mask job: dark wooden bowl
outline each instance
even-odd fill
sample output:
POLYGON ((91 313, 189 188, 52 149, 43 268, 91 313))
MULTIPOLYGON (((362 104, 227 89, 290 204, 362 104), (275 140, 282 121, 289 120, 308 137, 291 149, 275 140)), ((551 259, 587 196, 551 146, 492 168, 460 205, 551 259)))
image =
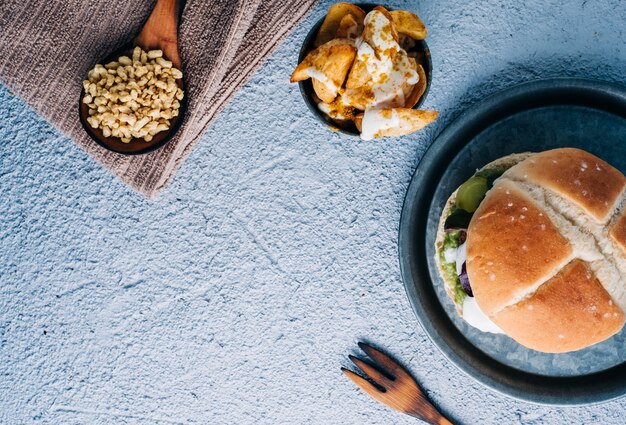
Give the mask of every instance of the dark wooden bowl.
MULTIPOLYGON (((170 120, 170 126, 169 130, 157 133, 150 142, 140 139, 133 138, 129 143, 123 143, 119 138, 113 137, 105 137, 100 128, 92 128, 86 120, 89 109, 87 105, 82 102, 85 92, 84 87, 81 91, 79 102, 79 108, 80 120, 87 134, 99 145, 109 150, 126 155, 133 155, 144 154, 155 150, 163 146, 173 138, 180 128, 186 111, 187 103, 187 94, 183 79, 176 79, 177 86, 183 90, 185 95, 180 103, 179 115, 170 120)), ((111 54, 100 62, 103 65, 116 59, 123 55, 132 57, 132 50, 134 46, 127 46, 122 49, 111 54)))
MULTIPOLYGON (((182 0, 157 0, 151 13, 137 37, 130 43, 110 54, 98 63, 105 64, 112 61, 124 55, 132 58, 132 49, 137 45, 146 51, 154 49, 159 49, 163 50, 165 58, 173 62, 174 66, 182 71, 180 56, 178 50, 178 26, 186 1, 182 0)), ((117 137, 104 137, 101 129, 91 127, 86 119, 89 115, 89 107, 82 102, 85 92, 84 87, 81 91, 78 108, 80 121, 88 135, 99 145, 111 151, 127 155, 133 155, 144 154, 155 150, 163 146, 173 138, 180 128, 186 114, 188 95, 183 78, 176 80, 177 86, 184 91, 184 97, 180 102, 179 115, 170 120, 170 129, 157 133, 150 142, 140 139, 132 138, 129 143, 124 143, 117 137)))

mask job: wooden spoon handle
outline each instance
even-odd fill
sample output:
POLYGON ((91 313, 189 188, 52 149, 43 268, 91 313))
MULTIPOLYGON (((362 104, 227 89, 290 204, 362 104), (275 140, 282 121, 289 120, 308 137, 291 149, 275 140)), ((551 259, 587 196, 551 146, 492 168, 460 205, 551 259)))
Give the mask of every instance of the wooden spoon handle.
POLYGON ((141 46, 144 50, 157 49, 163 50, 165 57, 172 62, 176 68, 181 69, 181 62, 178 50, 178 23, 179 11, 183 2, 180 0, 158 0, 140 33, 134 41, 135 45, 141 46))

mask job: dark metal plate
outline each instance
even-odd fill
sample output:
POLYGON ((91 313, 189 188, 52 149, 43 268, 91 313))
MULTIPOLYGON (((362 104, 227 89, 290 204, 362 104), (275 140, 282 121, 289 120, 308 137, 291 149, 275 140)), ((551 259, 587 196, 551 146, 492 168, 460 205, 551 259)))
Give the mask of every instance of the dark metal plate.
POLYGON ((523 84, 497 94, 466 111, 438 136, 417 167, 404 202, 399 231, 399 250, 401 271, 409 299, 421 324, 432 340, 455 365, 480 382, 506 395, 536 403, 562 405, 596 403, 626 395, 626 330, 604 342, 574 353, 548 354, 526 349, 506 336, 483 333, 469 326, 457 316, 452 303, 446 295, 434 261, 434 243, 439 217, 449 195, 479 168, 493 160, 512 153, 545 150, 558 147, 578 147, 597 155, 626 173, 626 89, 607 83, 576 79, 549 79, 523 84))

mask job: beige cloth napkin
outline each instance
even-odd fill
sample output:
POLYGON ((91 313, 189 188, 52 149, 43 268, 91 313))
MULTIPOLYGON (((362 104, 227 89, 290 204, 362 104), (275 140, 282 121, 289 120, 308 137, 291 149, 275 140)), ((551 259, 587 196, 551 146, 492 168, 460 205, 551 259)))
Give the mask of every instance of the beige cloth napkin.
POLYGON ((106 151, 88 138, 78 119, 78 102, 83 78, 97 61, 130 40, 138 33, 156 1, 92 0, 87 2, 79 0, 3 0, 0 9, 0 80, 38 112, 134 189, 150 197, 158 193, 167 183, 206 127, 237 90, 311 7, 316 0, 244 0, 234 1, 212 0, 187 0, 179 28, 179 47, 187 84, 188 108, 185 123, 175 138, 162 148, 146 155, 126 156, 106 151))

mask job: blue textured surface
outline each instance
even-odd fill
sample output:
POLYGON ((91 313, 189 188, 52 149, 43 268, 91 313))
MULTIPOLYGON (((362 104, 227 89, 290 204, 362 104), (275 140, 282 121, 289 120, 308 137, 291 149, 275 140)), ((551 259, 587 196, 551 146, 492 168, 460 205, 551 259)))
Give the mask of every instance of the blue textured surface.
POLYGON ((433 85, 425 106, 442 112, 436 124, 412 137, 363 143, 328 131, 309 115, 296 86, 286 83, 307 28, 324 13, 330 2, 319 3, 213 124, 161 196, 149 202, 123 185, 2 87, 0 96, 0 422, 10 424, 114 423, 119 424, 259 424, 344 424, 417 423, 370 401, 338 372, 360 337, 387 347, 411 369, 436 403, 455 420, 464 424, 539 423, 623 424, 626 406, 624 399, 593 407, 547 408, 511 400, 485 389, 447 362, 417 325, 400 280, 396 243, 401 205, 411 174, 429 143, 463 108, 505 86, 539 77, 571 75, 626 83, 625 1, 484 1, 471 5, 459 0, 434 2, 394 2, 389 5, 418 11, 429 28, 428 42, 433 56, 433 85))

